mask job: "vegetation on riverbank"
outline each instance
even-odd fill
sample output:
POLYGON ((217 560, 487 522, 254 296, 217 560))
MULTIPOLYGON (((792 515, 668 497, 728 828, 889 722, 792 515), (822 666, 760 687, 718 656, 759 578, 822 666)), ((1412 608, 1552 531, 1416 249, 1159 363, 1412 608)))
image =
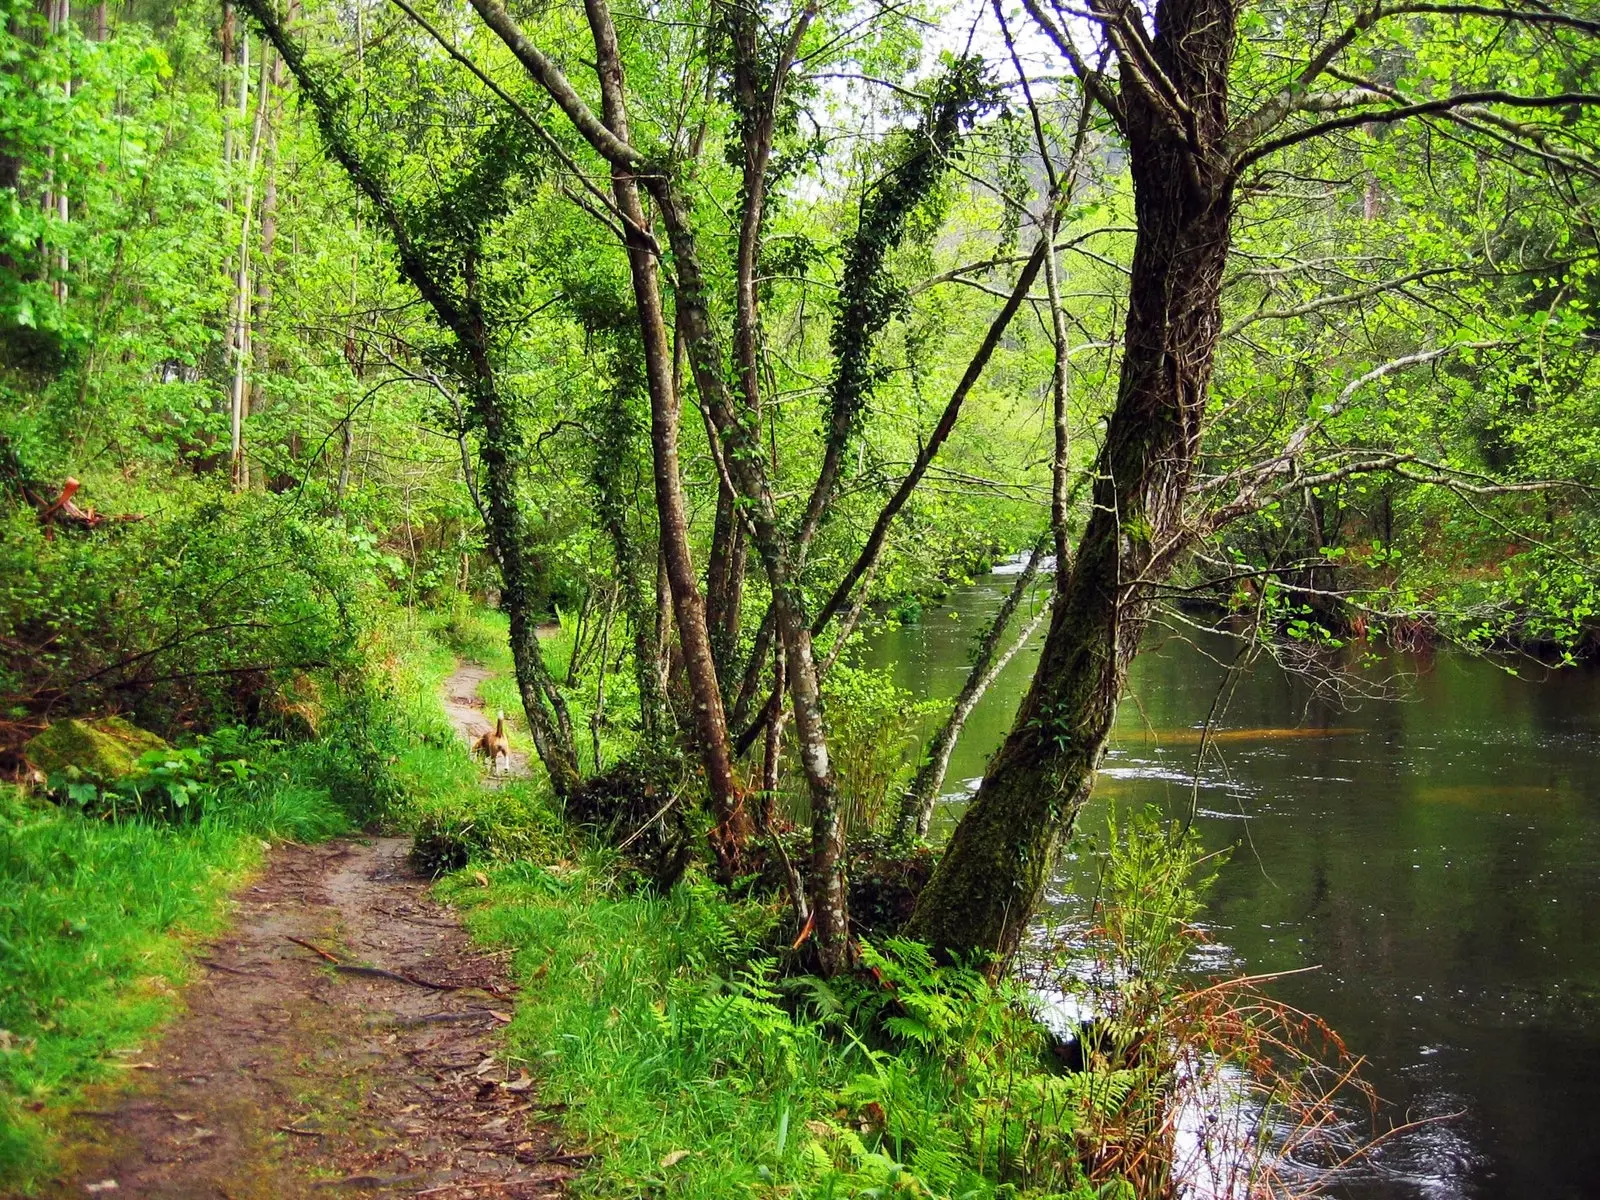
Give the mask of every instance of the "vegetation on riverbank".
MULTIPOLYGON (((79 5, 0 0, 0 771, 30 793, 6 804, 6 869, 30 889, 5 911, 19 941, 5 1052, 24 1104, 95 1060, 74 1003, 95 1006, 71 947, 136 985, 149 938, 205 916, 266 837, 386 823, 415 832, 427 867, 482 872, 482 932, 548 954, 550 1023, 611 1050, 552 1079, 625 1127, 669 1059, 704 1112, 737 1132, 705 1164, 846 1189, 904 1168, 949 1187, 1063 1187, 1117 1172, 1076 1119, 987 978, 1024 947, 1113 731, 1131 663, 1149 629, 1201 622, 1237 639, 1237 668, 1266 652, 1334 689, 1361 639, 1537 647, 1564 663, 1593 648, 1600 604, 1593 323, 1599 83, 1588 20, 1543 10, 1287 5, 1270 17, 1227 0, 1066 8, 669 0, 663 7, 241 0, 79 5), (915 743, 932 706, 856 659, 875 612, 904 617, 988 555, 1033 548, 1055 571, 1019 574, 932 746, 915 743), (446 663, 414 627, 499 670, 484 698, 512 718, 535 775, 486 804, 430 693, 446 663), (1045 641, 1017 715, 947 843, 923 842, 949 747, 1000 665, 1036 629, 1045 641), (64 720, 131 722, 145 756, 111 772, 44 754, 38 737, 64 720), (734 1110, 699 1085, 747 1061, 755 1100, 734 1110), (926 993, 949 1026, 915 1034, 892 1005, 926 993), (1019 1114, 1000 1077, 1060 1108, 1056 1125, 1019 1114), (560 922, 592 926, 597 958, 572 960, 560 922), (910 1094, 916 1136, 863 1079, 910 1094), (716 1023, 720 1005, 766 1033, 758 1046, 716 1023), (572 1015, 598 996, 623 1032, 572 1015), (922 968, 910 936, 954 973, 922 968)), ((656 1170, 694 1176, 693 1146, 649 1143, 656 1170)), ((636 1186, 653 1168, 617 1140, 615 1187, 636 1186)))

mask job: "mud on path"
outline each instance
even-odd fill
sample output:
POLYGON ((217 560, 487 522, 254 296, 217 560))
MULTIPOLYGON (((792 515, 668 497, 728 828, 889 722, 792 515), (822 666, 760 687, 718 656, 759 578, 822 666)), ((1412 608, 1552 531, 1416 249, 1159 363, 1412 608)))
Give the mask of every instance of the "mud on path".
POLYGON ((187 989, 187 1010, 154 1046, 125 1057, 121 1065, 139 1076, 133 1087, 89 1095, 64 1132, 69 1167, 43 1194, 54 1197, 95 1195, 250 1200, 339 1195, 430 1196, 445 1200, 557 1196, 588 1157, 561 1145, 526 1075, 496 1057, 511 1004, 503 961, 474 947, 451 910, 436 903, 406 861, 407 838, 374 838, 275 848, 261 876, 237 898, 234 926, 198 958, 205 976, 187 989))

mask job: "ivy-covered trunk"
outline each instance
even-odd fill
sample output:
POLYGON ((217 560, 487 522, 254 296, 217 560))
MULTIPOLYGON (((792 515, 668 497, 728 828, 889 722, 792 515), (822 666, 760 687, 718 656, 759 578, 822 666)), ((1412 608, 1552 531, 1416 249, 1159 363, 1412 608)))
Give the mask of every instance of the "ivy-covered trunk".
MULTIPOLYGON (((402 271, 453 339, 447 367, 461 382, 480 432, 487 542, 502 575, 502 607, 508 616, 515 673, 531 736, 557 796, 564 798, 580 783, 580 775, 564 704, 543 659, 537 632, 543 597, 535 583, 537 563, 529 545, 518 495, 517 470, 526 453, 519 427, 498 392, 486 318, 476 290, 476 243, 469 240, 461 260, 439 263, 438 243, 458 244, 438 230, 414 224, 397 205, 384 180, 362 154, 333 95, 306 60, 301 46, 290 37, 270 0, 241 0, 241 6, 255 20, 298 82, 303 99, 311 106, 330 155, 343 167, 356 189, 368 198, 394 241, 402 271)), ((487 220, 503 197, 503 178, 488 181, 476 211, 487 220)))
POLYGON ((507 450, 519 440, 506 427, 495 394, 473 396, 474 406, 483 428, 480 456, 486 470, 484 491, 490 543, 500 567, 502 582, 501 608, 507 613, 516 682, 535 749, 548 772, 555 795, 564 800, 581 782, 569 723, 561 721, 559 711, 553 713, 548 700, 559 702, 559 694, 545 664, 538 636, 539 595, 531 582, 535 574, 525 542, 524 521, 515 495, 515 457, 507 450))
POLYGON ((1088 796, 1155 593, 1186 541, 1184 507, 1197 455, 1214 353, 1220 334, 1220 288, 1229 248, 1234 173, 1226 144, 1226 80, 1234 41, 1233 8, 1226 0, 1161 5, 1153 51, 1167 82, 1174 88, 1187 119, 1154 86, 1124 86, 1120 114, 1130 149, 1137 231, 1117 401, 1097 463, 1091 516, 1054 610, 1038 670, 1013 725, 917 905, 908 932, 946 952, 1009 955, 1018 946, 1053 869, 1057 847, 1088 796))

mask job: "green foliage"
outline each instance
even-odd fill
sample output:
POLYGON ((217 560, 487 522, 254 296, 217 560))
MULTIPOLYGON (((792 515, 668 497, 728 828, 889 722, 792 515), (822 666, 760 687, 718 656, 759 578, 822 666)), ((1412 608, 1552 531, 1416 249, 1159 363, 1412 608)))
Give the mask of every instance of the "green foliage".
POLYGON ((914 767, 906 755, 929 715, 941 707, 937 701, 919 700, 895 684, 887 672, 852 665, 840 660, 825 677, 824 695, 830 740, 830 756, 846 810, 846 828, 863 832, 871 831, 895 805, 914 767))
POLYGON ((561 839, 561 828, 533 784, 516 781, 491 790, 477 788, 477 770, 462 751, 451 755, 453 772, 471 785, 441 790, 433 795, 412 793, 405 809, 404 823, 414 838, 410 859, 422 872, 433 878, 475 863, 532 862, 550 858, 561 839))
POLYGON ((166 731, 267 714, 272 696, 297 673, 317 670, 335 678, 360 667, 359 632, 369 617, 371 579, 341 528, 287 513, 275 499, 247 494, 226 500, 180 493, 170 496, 176 511, 87 536, 51 536, 25 507, 0 510, 0 646, 0 692, 8 706, 71 712, 111 702, 133 713, 142 724, 166 731))

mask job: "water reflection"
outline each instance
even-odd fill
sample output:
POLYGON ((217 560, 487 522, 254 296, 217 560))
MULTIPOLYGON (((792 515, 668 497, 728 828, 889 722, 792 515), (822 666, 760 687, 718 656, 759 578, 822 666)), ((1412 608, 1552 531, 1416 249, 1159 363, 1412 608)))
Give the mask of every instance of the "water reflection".
MULTIPOLYGON (((1600 871, 1600 674, 1562 672, 1539 681, 1516 678, 1486 663, 1447 656, 1383 663, 1382 673, 1410 675, 1406 699, 1332 711, 1292 677, 1261 667, 1240 683, 1196 781, 1199 732, 1223 679, 1230 649, 1214 646, 1209 657, 1174 639, 1136 662, 1132 691, 1083 828, 1101 831, 1107 805, 1159 804, 1183 812, 1194 802, 1207 844, 1237 846, 1212 895, 1210 914, 1218 940, 1252 972, 1323 968, 1273 985, 1280 999, 1324 1016, 1370 1064, 1365 1073, 1388 1103, 1383 1118, 1391 1124, 1461 1113, 1455 1120, 1417 1125, 1383 1145, 1362 1178, 1335 1186, 1330 1194, 1354 1197, 1594 1197, 1600 1189, 1600 871)), ((876 634, 868 658, 919 695, 953 696, 965 675, 971 642, 1004 597, 1004 579, 981 581, 915 625, 876 634)), ((1007 728, 1037 651, 1018 655, 976 710, 951 762, 950 797, 939 818, 948 827, 1007 728)), ((1085 889, 1087 864, 1068 861, 1053 891, 1058 917, 1069 919, 1085 889)))

